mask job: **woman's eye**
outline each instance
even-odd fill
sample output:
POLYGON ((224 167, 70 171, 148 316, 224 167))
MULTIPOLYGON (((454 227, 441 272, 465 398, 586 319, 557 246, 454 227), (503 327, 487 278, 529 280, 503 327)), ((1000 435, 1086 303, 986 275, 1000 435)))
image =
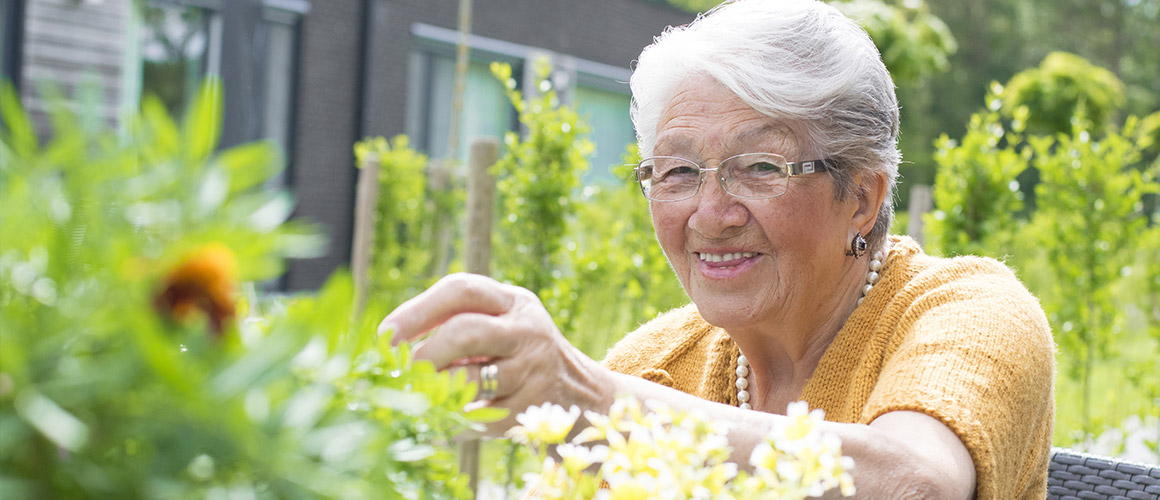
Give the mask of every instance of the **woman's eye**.
POLYGON ((746 166, 740 170, 739 174, 743 176, 760 176, 764 177, 773 176, 779 176, 784 175, 784 169, 775 163, 767 162, 756 162, 746 166))
POLYGON ((699 169, 694 166, 681 165, 670 168, 662 172, 657 172, 660 181, 680 181, 687 180, 691 178, 695 178, 699 176, 699 169))

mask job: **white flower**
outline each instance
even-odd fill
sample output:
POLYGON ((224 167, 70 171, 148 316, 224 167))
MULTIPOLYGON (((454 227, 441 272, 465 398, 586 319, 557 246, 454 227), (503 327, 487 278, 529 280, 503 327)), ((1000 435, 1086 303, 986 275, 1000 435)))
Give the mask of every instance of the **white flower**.
POLYGON ((515 418, 519 424, 511 429, 506 433, 507 437, 523 444, 535 445, 546 444, 551 445, 563 443, 582 412, 577 406, 573 405, 569 410, 565 410, 562 406, 546 402, 543 406, 530 406, 515 418))

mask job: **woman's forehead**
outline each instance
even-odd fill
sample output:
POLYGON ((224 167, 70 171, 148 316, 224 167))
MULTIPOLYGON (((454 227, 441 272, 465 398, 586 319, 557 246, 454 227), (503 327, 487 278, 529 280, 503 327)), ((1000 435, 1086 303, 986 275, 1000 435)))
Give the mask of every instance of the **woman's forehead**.
POLYGON ((796 150, 794 135, 789 127, 776 121, 753 108, 732 92, 712 78, 700 75, 689 78, 680 84, 667 104, 658 123, 655 151, 669 154, 682 153, 686 154, 699 153, 708 148, 747 149, 739 152, 776 152, 791 157, 796 150))
POLYGON ((743 153, 762 152, 777 153, 790 158, 795 157, 797 150, 795 138, 789 128, 763 116, 761 120, 755 120, 733 125, 715 122, 711 117, 660 128, 655 150, 657 155, 715 156, 724 157, 743 153))

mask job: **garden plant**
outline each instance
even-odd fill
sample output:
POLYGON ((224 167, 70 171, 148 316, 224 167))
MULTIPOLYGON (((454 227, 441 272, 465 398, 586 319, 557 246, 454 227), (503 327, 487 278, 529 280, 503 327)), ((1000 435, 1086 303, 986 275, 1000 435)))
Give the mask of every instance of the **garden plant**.
POLYGON ((499 415, 497 409, 464 410, 475 395, 475 386, 409 357, 409 347, 394 348, 373 333, 382 310, 354 316, 351 278, 340 271, 317 294, 254 301, 238 298, 239 285, 277 278, 284 258, 317 253, 320 241, 310 226, 286 221, 292 207, 288 195, 262 185, 282 167, 278 148, 262 141, 217 152, 221 110, 221 84, 211 80, 202 87, 180 127, 150 98, 122 136, 59 105, 52 114, 53 136, 42 148, 11 87, 0 95, 3 125, 0 142, 0 498, 463 498, 469 495, 465 478, 457 474, 452 436, 499 415))

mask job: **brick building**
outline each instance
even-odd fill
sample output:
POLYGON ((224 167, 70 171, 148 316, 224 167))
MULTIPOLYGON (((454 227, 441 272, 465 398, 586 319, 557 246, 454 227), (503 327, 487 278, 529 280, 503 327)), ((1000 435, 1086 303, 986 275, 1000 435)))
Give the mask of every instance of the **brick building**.
MULTIPOLYGON (((209 73, 223 75, 227 116, 222 138, 226 145, 269 137, 285 145, 289 166, 281 181, 296 195, 297 215, 321 223, 332 241, 328 253, 320 258, 293 262, 281 285, 290 290, 315 288, 350 256, 355 179, 352 144, 361 137, 408 134, 414 145, 436 158, 447 155, 459 2, 455 0, 147 0, 144 12, 132 7, 136 0, 0 0, 0 70, 17 84, 27 108, 38 117, 43 109, 34 89, 37 81, 55 81, 68 93, 84 80, 95 81, 104 89, 106 118, 112 122, 138 104, 142 94, 155 93, 175 112, 179 112, 197 80, 209 73)), ((628 118, 628 67, 642 48, 667 26, 686 23, 693 17, 658 0, 497 0, 474 2, 470 63, 457 157, 465 158, 469 140, 479 136, 498 136, 517 125, 514 114, 487 67, 491 61, 509 62, 523 78, 530 59, 544 54, 552 59, 556 86, 590 120, 597 151, 589 181, 598 182, 634 136, 628 118)))

